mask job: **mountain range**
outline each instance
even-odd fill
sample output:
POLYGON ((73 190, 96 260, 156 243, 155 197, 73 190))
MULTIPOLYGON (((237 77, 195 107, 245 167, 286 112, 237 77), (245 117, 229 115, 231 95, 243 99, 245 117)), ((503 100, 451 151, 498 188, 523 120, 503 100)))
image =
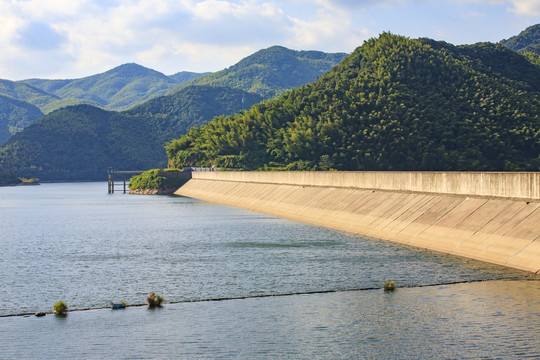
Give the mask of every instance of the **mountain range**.
POLYGON ((165 95, 168 90, 178 85, 179 76, 169 77, 159 72, 133 63, 118 66, 106 72, 79 79, 69 80, 53 80, 35 79, 23 80, 18 83, 28 85, 54 95, 60 99, 79 99, 110 110, 123 110, 156 96, 165 95))
MULTIPOLYGON (((121 112, 110 112, 87 105, 67 107, 51 112, 8 140, 0 151, 0 166, 13 171, 25 177, 37 177, 43 180, 78 180, 99 179, 107 167, 140 168, 160 167, 166 165, 165 143, 186 132, 191 126, 199 126, 222 114, 233 114, 262 100, 261 95, 235 88, 239 75, 229 75, 228 82, 182 86, 170 91, 169 95, 159 96, 121 112), (73 135, 88 131, 87 137, 73 135), (106 145, 97 138, 107 139, 106 145)), ((334 55, 315 52, 301 52, 279 47, 268 48, 267 57, 264 50, 257 53, 255 58, 249 57, 243 60, 244 64, 235 66, 236 71, 241 74, 243 67, 254 66, 259 69, 260 78, 268 79, 264 84, 271 92, 284 91, 284 86, 301 86, 305 82, 314 81, 324 69, 328 70, 343 58, 345 54, 334 55), (267 73, 284 72, 291 70, 290 59, 295 59, 295 67, 299 66, 295 56, 296 52, 305 58, 307 75, 285 83, 282 76, 274 76, 275 80, 267 73), (323 60, 313 62, 312 58, 318 58, 323 60)), ((63 96, 67 87, 74 89, 86 89, 88 93, 108 83, 111 90, 112 79, 124 79, 138 67, 139 78, 154 76, 163 80, 163 76, 157 76, 155 72, 142 69, 137 65, 132 64, 116 68, 106 77, 99 76, 100 82, 84 80, 67 83, 56 80, 23 82, 24 86, 50 91, 63 96)), ((178 79, 185 80, 197 78, 198 74, 188 73, 179 73, 172 76, 178 79)), ((94 96, 93 101, 102 101, 94 96)))
POLYGON ((314 51, 296 51, 277 46, 262 50, 244 59, 239 63, 218 73, 197 73, 184 71, 169 76, 133 63, 121 65, 106 72, 79 79, 64 80, 32 79, 18 81, 0 80, 0 94, 38 107, 42 114, 25 110, 27 107, 18 106, 16 110, 6 98, 0 98, 0 108, 5 110, 0 114, 5 120, 0 121, 0 145, 8 138, 45 114, 67 106, 82 104, 88 104, 108 110, 125 110, 156 97, 174 93, 185 87, 193 84, 232 87, 254 92, 258 85, 242 86, 248 83, 246 72, 255 77, 252 82, 260 83, 261 95, 270 98, 292 87, 299 86, 314 80, 344 58, 346 54, 330 54, 314 51), (291 78, 292 71, 299 74, 291 78), (202 78, 201 82, 193 82, 198 78, 202 78), (15 120, 22 116, 25 120, 15 120), (12 122, 20 124, 16 126, 12 122))
MULTIPOLYGON (((381 86, 368 85, 360 99, 348 97, 354 88, 321 97, 314 93, 307 96, 306 88, 335 86, 343 81, 325 82, 328 77, 354 77, 356 82, 369 83, 349 69, 344 70, 341 65, 326 73, 344 58, 347 54, 328 54, 311 51, 295 51, 276 46, 258 52, 219 72, 202 74, 183 72, 167 76, 135 64, 127 64, 88 78, 72 80, 29 80, 0 83, 0 89, 9 95, 0 96, 0 109, 6 109, 0 120, 0 131, 14 132, 25 129, 8 140, 0 151, 0 167, 26 177, 39 177, 43 180, 85 180, 102 178, 104 169, 110 166, 128 168, 162 167, 166 161, 163 147, 166 142, 170 165, 203 164, 250 168, 349 168, 339 158, 359 159, 345 150, 359 145, 355 127, 331 125, 334 118, 346 117, 349 109, 342 109, 343 115, 328 113, 344 101, 359 106, 358 101, 372 100, 381 86), (305 153, 309 133, 316 134, 314 147, 325 143, 319 136, 325 131, 340 133, 342 140, 332 137, 334 145, 341 149, 338 153, 319 154, 312 149, 313 156, 300 156, 293 148, 305 153), (264 128, 272 144, 247 141, 249 136, 257 136, 258 124, 241 124, 239 112, 263 100, 265 104, 255 105, 244 118, 259 118, 251 113, 259 111, 273 128, 264 128), (51 104, 85 102, 105 107, 104 103, 127 107, 130 99, 137 103, 135 93, 143 99, 157 94, 168 93, 122 111, 106 111, 87 104, 58 109, 37 120, 51 104), (307 117, 306 111, 278 105, 288 101, 297 105, 306 103, 306 96, 314 99, 306 106, 311 109, 307 117), (151 96, 142 78, 162 84, 151 96), (282 125, 293 120, 304 129, 300 132, 282 125), (314 124, 324 118, 329 122, 324 128, 314 124), (287 128, 290 135, 274 136, 287 128), (175 141, 171 141, 191 129, 189 134, 175 141), (263 148, 267 158, 260 160, 263 148), (215 121, 199 128, 216 116, 215 121), (342 148, 347 137, 350 144, 342 148)), ((420 38, 407 45, 415 48, 417 40, 448 58, 439 65, 444 68, 464 58, 481 66, 476 76, 496 78, 514 91, 517 84, 528 84, 528 90, 536 91, 539 83, 534 65, 540 66, 540 56, 531 52, 510 56, 494 52, 490 44, 461 47, 458 59, 453 45, 420 38)), ((380 164, 381 168, 394 169, 405 164, 412 168, 434 168, 446 164, 428 165, 426 161, 404 161, 411 156, 430 157, 413 151, 401 159, 400 165, 393 164, 380 155, 383 139, 367 148, 366 154, 380 153, 371 162, 380 164)), ((354 65, 374 82, 385 80, 375 76, 372 69, 364 64, 365 56, 354 65)), ((418 72, 429 65, 418 59, 406 66, 418 72)), ((432 96, 421 91, 439 91, 427 88, 415 93, 417 103, 432 96)), ((525 36, 533 44, 535 31, 528 29, 517 37, 525 36)), ((511 169, 511 165, 504 165, 503 159, 488 166, 511 169)), ((514 169, 527 168, 527 160, 520 158, 514 169)), ((356 167, 360 169, 378 168, 368 161, 356 167)), ((454 72, 458 78, 468 78, 459 71, 473 71, 456 67, 454 72)), ((395 69, 386 69, 387 76, 397 77, 398 63, 395 69)), ((529 115, 527 131, 534 131, 534 118, 529 115)), ((481 100, 468 98, 476 95, 466 90, 467 101, 474 103, 481 100)), ((472 115, 449 107, 449 111, 466 116, 472 115)), ((396 83, 396 86, 415 88, 412 83, 396 83)), ((404 49, 388 47, 387 51, 401 53, 404 49)), ((418 75, 413 82, 431 82, 418 75)), ((444 144, 445 140, 434 132, 432 137, 444 144)), ((482 93, 485 83, 474 81, 480 85, 477 93, 482 93)), ((356 110, 347 115, 353 117, 362 116, 356 110)), ((486 166, 473 161, 470 168, 486 166)), ((424 137, 426 128, 419 127, 420 137, 424 137)), ((380 113, 390 112, 390 107, 380 109, 380 113)), ((436 70, 430 76, 441 77, 436 70)), ((446 132, 447 136, 456 136, 455 132, 446 132)), ((403 106, 414 106, 403 100, 403 106)), ((524 109, 513 109, 518 115, 524 109)), ((455 149, 450 154, 459 157, 455 149)), ((436 153, 431 147, 423 149, 436 153)))
POLYGON ((166 166, 166 157, 163 146, 176 135, 184 133, 192 126, 200 126, 216 115, 234 113, 241 108, 243 98, 246 106, 251 106, 259 100, 259 96, 236 89, 205 86, 191 86, 178 91, 174 95, 158 97, 124 112, 109 111, 89 105, 79 105, 63 108, 48 114, 8 140, 4 147, 0 149, 0 167, 26 178, 39 178, 45 181, 99 180, 104 178, 106 169, 110 167, 118 169, 143 169, 166 166))

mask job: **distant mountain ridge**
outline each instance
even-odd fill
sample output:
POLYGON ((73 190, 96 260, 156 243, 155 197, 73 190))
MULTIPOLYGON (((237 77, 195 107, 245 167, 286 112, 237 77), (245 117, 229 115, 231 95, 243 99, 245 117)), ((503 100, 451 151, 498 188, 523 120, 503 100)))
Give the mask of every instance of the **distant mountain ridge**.
POLYGON ((61 98, 57 96, 32 85, 19 82, 9 81, 11 80, 0 79, 0 94, 16 99, 20 101, 24 101, 34 105, 38 107, 42 107, 61 98))
POLYGON ((168 77, 174 80, 176 83, 181 84, 199 77, 204 76, 205 76, 211 73, 212 72, 198 73, 186 71, 182 71, 168 76, 168 77))
POLYGON ((205 86, 189 86, 172 95, 159 97, 123 112, 108 111, 88 105, 77 105, 57 110, 43 117, 9 139, 0 150, 0 167, 24 177, 37 177, 44 181, 93 180, 104 179, 106 169, 110 166, 120 169, 145 169, 166 166, 165 143, 185 132, 193 126, 200 126, 219 114, 234 114, 242 109, 242 98, 246 107, 250 107, 260 99, 257 95, 235 89, 205 86))
POLYGON ((50 91, 59 98, 63 99, 70 98, 87 100, 95 103, 102 107, 112 110, 121 110, 130 107, 136 103, 144 102, 152 97, 163 95, 169 89, 178 85, 176 81, 157 71, 132 63, 121 65, 106 72, 79 79, 67 80, 47 80, 37 79, 23 80, 18 83, 28 84, 45 91, 50 91))
POLYGON ((43 113, 35 105, 6 96, 0 94, 0 147, 13 135, 22 130, 36 120, 42 117, 43 113))
POLYGON ((250 92, 257 93, 266 99, 271 99, 288 90, 312 82, 338 64, 346 57, 347 53, 326 53, 318 51, 298 51, 279 46, 273 46, 269 48, 260 50, 237 63, 229 68, 197 78, 180 85, 171 91, 172 93, 185 86, 194 85, 203 85, 222 86, 241 89, 250 92))
POLYGON ((519 34, 508 39, 500 41, 501 44, 519 53, 532 52, 540 56, 540 23, 535 25, 531 26, 524 30, 519 34))
MULTIPOLYGON (((265 99, 272 98, 290 88, 299 86, 312 81, 338 63, 346 54, 329 54, 313 51, 294 51, 279 46, 259 51, 213 77, 211 73, 199 73, 184 71, 168 76, 156 71, 134 63, 124 64, 102 73, 78 79, 62 79, 58 80, 40 79, 30 79, 18 81, 0 80, 0 93, 21 101, 25 101, 38 107, 42 113, 47 114, 55 110, 69 106, 87 104, 110 110, 122 111, 162 95, 174 93, 189 85, 210 85, 220 87, 230 87, 260 93, 265 99), (223 81, 223 76, 226 72, 227 81, 223 81), (196 82, 201 77, 206 80, 196 82), (253 75, 253 81, 249 80, 253 75)), ((17 116, 18 111, 11 114, 4 114, 4 118, 17 116)), ((20 124, 30 124, 25 120, 20 120, 20 124)))

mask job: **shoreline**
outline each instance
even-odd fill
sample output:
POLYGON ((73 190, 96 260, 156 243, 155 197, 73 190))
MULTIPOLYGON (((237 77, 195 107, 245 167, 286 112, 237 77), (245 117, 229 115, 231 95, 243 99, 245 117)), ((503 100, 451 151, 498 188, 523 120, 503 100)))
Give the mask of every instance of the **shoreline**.
POLYGON ((41 185, 41 183, 27 183, 21 182, 23 183, 11 184, 0 184, 0 187, 9 187, 26 186, 34 186, 41 185))

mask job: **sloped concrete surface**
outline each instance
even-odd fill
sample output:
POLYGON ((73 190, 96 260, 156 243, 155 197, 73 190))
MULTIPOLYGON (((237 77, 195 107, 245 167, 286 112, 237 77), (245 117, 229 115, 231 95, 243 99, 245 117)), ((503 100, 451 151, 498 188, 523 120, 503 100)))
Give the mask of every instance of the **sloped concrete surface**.
MULTIPOLYGON (((326 172, 295 173, 281 172, 216 172, 200 173, 194 172, 191 180, 175 192, 175 194, 242 208, 367 236, 457 255, 537 273, 540 269, 540 202, 535 192, 539 184, 526 184, 524 179, 538 181, 537 173, 511 173, 491 176, 480 173, 465 173, 464 178, 457 173, 450 173, 453 178, 471 181, 488 181, 485 185, 477 184, 482 190, 475 194, 475 187, 470 184, 460 184, 461 191, 452 183, 449 193, 433 191, 441 185, 442 173, 386 173, 381 187, 376 189, 371 181, 369 189, 350 184, 365 184, 366 180, 352 180, 352 173, 326 172), (398 186, 396 190, 388 190, 388 184, 398 183, 403 178, 415 178, 424 186, 416 185, 415 191, 398 186), (494 189, 494 197, 487 194, 485 188, 494 189), (504 188, 515 184, 520 188, 516 190, 504 188), (307 179, 311 179, 316 186, 309 185, 307 179), (435 179, 436 186, 430 183, 430 179, 435 179), (317 179, 318 173, 322 179, 317 179)), ((373 173, 357 172, 355 176, 360 177, 365 173, 373 181, 373 173)))

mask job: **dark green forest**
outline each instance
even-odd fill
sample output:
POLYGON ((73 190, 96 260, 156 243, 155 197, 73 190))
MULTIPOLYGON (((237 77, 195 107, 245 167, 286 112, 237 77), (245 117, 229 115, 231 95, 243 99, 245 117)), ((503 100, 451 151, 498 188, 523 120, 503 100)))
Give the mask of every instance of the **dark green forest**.
POLYGON ((504 171, 538 170, 540 165, 540 67, 521 55, 499 44, 483 43, 465 46, 457 46, 428 39, 413 39, 385 33, 378 38, 367 41, 341 63, 314 83, 290 91, 275 100, 255 105, 245 115, 219 116, 204 126, 190 129, 188 134, 170 142, 166 146, 170 167, 207 166, 249 169, 324 170, 440 170, 504 171))
POLYGON ((229 68, 195 79, 177 87, 173 92, 189 85, 207 85, 237 88, 246 91, 259 94, 266 99, 271 99, 294 87, 299 87, 305 84, 316 81, 318 77, 329 71, 333 67, 342 61, 348 55, 344 53, 326 53, 318 51, 298 51, 279 46, 272 47, 258 51, 242 60, 229 68))
POLYGON ((520 53, 531 52, 540 55, 540 24, 536 24, 527 28, 519 34, 510 38, 506 40, 502 40, 500 43, 505 46, 511 49, 520 53))
POLYGON ((36 177, 44 181, 90 180, 105 179, 107 168, 144 170, 149 168, 164 167, 166 163, 164 144, 193 126, 199 126, 220 114, 233 114, 242 110, 242 98, 245 98, 246 106, 250 107, 260 99, 258 95, 246 93, 240 90, 205 86, 193 86, 184 89, 174 95, 160 97, 124 112, 113 112, 87 105, 77 105, 55 111, 38 120, 21 132, 10 138, 0 150, 0 167, 27 178, 36 177))
POLYGON ((17 100, 8 96, 0 95, 0 146, 13 135, 32 123, 44 115, 36 106, 26 102, 17 100))
POLYGON ((12 185, 16 185, 21 183, 22 181, 12 172, 7 171, 0 168, 0 186, 12 185))

